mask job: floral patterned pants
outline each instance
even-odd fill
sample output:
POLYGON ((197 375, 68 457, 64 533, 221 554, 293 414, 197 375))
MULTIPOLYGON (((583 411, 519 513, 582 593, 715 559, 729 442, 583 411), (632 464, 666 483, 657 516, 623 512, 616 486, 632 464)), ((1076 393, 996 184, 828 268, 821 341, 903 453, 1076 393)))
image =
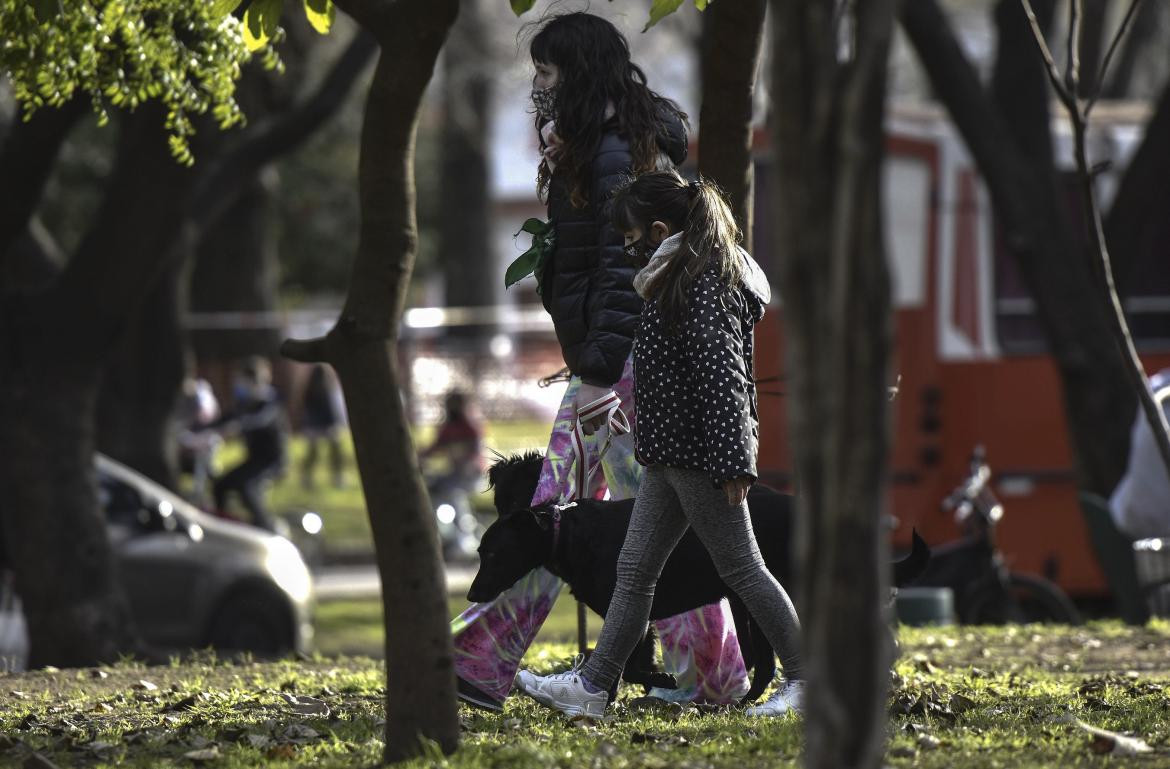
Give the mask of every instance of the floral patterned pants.
MULTIPOLYGON (((509 693, 522 658, 557 599, 563 583, 546 570, 538 568, 490 603, 473 604, 452 621, 456 675, 501 702, 509 693)), ((677 701, 694 701, 721 704, 735 702, 747 692, 749 685, 728 603, 724 601, 656 622, 665 670, 675 676, 679 688, 674 691, 659 690, 653 693, 677 701)), ((573 477, 574 456, 570 437, 575 420, 574 401, 581 379, 571 378, 555 421, 533 504, 577 498, 573 477)), ((594 498, 626 499, 635 496, 642 471, 634 456, 633 433, 613 438, 587 496, 594 498)), ((632 427, 635 423, 632 361, 627 361, 623 376, 614 387, 632 427)), ((606 436, 602 429, 587 446, 590 465, 595 463, 606 436)))

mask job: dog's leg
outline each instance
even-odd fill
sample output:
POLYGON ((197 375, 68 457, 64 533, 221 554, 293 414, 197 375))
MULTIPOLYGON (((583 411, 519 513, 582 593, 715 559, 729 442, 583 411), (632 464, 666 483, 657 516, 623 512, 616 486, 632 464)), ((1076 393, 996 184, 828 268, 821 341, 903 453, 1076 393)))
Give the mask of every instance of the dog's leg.
POLYGON ((762 630, 753 618, 749 617, 748 626, 754 650, 754 671, 749 691, 741 701, 742 705, 754 702, 762 695, 775 677, 776 667, 774 650, 764 635, 762 630))
POLYGON ((651 623, 643 638, 638 642, 626 663, 622 676, 623 680, 629 683, 643 686, 645 693, 649 693, 650 689, 654 687, 666 689, 677 689, 677 682, 673 676, 658 670, 655 660, 655 646, 657 639, 657 635, 651 623))

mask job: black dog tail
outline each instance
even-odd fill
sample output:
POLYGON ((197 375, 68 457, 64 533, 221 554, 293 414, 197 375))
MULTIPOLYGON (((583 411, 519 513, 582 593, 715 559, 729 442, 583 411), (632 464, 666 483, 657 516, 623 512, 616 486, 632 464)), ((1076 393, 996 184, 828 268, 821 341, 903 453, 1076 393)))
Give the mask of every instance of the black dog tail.
POLYGON ((925 569, 931 557, 931 549, 914 529, 912 533, 912 546, 911 551, 908 555, 894 563, 893 583, 894 587, 903 587, 918 577, 925 569))

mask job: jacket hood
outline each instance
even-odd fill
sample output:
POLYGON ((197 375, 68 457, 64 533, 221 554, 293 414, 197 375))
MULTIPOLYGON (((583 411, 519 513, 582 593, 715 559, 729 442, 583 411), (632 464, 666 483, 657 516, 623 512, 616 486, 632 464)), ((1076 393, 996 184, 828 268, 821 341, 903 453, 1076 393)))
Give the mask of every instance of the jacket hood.
POLYGON ((659 105, 660 117, 660 124, 656 136, 658 145, 661 150, 675 166, 679 166, 686 160, 688 152, 688 142, 686 126, 678 112, 670 105, 664 102, 659 105))
MULTIPOLYGON (((750 311, 754 322, 758 322, 764 315, 764 306, 771 300, 771 289, 766 274, 756 261, 742 248, 738 248, 738 254, 744 265, 744 272, 740 287, 747 298, 750 311)), ((646 289, 653 281, 669 264, 671 256, 677 252, 682 242, 683 233, 679 232, 669 236, 661 242, 648 263, 634 276, 633 283, 635 289, 643 299, 648 299, 646 289)))

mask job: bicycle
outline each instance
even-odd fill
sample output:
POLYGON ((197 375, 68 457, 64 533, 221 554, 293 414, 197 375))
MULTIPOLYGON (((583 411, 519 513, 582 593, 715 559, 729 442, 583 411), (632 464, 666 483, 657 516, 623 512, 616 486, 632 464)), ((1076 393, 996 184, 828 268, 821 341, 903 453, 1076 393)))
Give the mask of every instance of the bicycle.
POLYGON ((954 592, 956 615, 961 624, 995 624, 1039 622, 1073 624, 1082 624, 1080 613, 1069 598, 1057 585, 1041 576, 1011 571, 996 544, 995 529, 1004 516, 1004 508, 990 488, 991 472, 984 447, 978 444, 972 452, 969 475, 942 503, 943 510, 954 512, 956 522, 964 531, 959 539, 932 547, 931 561, 914 584, 920 587, 950 587, 954 592))

